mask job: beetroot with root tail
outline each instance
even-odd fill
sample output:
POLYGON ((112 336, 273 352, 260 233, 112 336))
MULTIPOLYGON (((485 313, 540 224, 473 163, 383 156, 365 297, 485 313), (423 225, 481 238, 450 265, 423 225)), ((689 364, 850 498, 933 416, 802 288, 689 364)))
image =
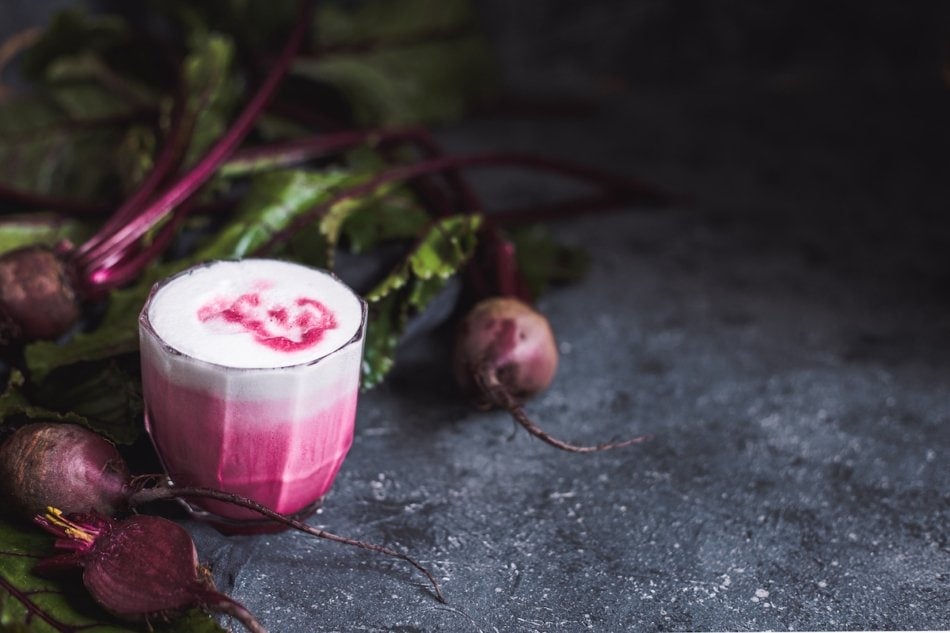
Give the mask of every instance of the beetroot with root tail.
POLYGON ((19 427, 0 447, 0 489, 11 513, 28 520, 41 513, 49 506, 57 507, 67 513, 94 512, 111 517, 125 506, 129 473, 125 462, 113 444, 97 434, 73 424, 38 422, 19 427))
POLYGON ((489 394, 478 388, 486 381, 501 383, 513 399, 520 402, 546 389, 551 384, 557 371, 558 353, 554 335, 547 319, 522 301, 509 297, 494 297, 476 304, 462 322, 457 336, 452 370, 459 385, 468 392, 473 392, 483 405, 498 405, 489 394))
POLYGON ((114 446, 98 434, 77 425, 65 423, 32 423, 20 428, 0 446, 0 491, 8 501, 0 506, 0 513, 13 515, 33 521, 49 507, 69 508, 66 514, 105 516, 114 516, 126 510, 159 501, 198 499, 214 500, 255 512, 276 526, 298 530, 315 537, 359 548, 402 560, 421 572, 431 585, 436 599, 445 602, 439 583, 427 568, 410 556, 390 548, 338 535, 284 515, 242 496, 209 488, 175 486, 162 475, 140 475, 131 479, 125 462, 114 446))
POLYGON ((522 407, 524 400, 546 389, 554 379, 558 362, 557 346, 550 324, 544 316, 522 301, 511 297, 494 297, 481 301, 472 308, 461 323, 456 336, 453 357, 453 372, 460 387, 474 395, 477 405, 483 408, 497 407, 505 410, 532 435, 562 450, 585 453, 627 446, 648 440, 651 436, 639 436, 622 441, 588 446, 576 445, 551 436, 530 419, 522 407))
POLYGON ((251 632, 262 633, 265 629, 249 611, 237 602, 216 590, 207 570, 199 564, 196 548, 188 532, 176 523, 160 517, 145 515, 134 515, 121 520, 113 520, 97 514, 65 515, 56 508, 49 508, 45 514, 36 516, 35 522, 57 538, 56 547, 65 552, 44 560, 36 566, 37 573, 45 574, 72 567, 81 567, 83 584, 93 599, 107 611, 122 619, 133 620, 167 619, 195 606, 234 616, 251 632))
POLYGON ((40 246, 31 246, 13 250, 0 256, 0 347, 40 339, 54 339, 66 333, 79 322, 81 315, 81 300, 76 291, 76 284, 70 268, 60 256, 48 248, 40 246))

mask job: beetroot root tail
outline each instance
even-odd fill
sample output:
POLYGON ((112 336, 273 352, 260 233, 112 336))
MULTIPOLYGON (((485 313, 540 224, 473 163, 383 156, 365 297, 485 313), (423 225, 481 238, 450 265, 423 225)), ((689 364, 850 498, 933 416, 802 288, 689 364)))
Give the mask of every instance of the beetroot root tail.
POLYGON ((643 435, 620 441, 603 443, 594 445, 578 445, 556 438, 545 431, 529 417, 518 400, 499 379, 497 373, 487 362, 473 372, 474 379, 486 403, 506 410, 518 424, 535 437, 555 447, 565 451, 576 453, 591 453, 620 448, 652 440, 653 435, 643 435))
POLYGON ((590 453, 619 448, 641 443, 651 440, 653 435, 643 435, 616 442, 610 442, 593 445, 576 445, 553 437, 531 420, 521 406, 516 405, 506 409, 519 424, 533 436, 555 447, 569 452, 582 453, 590 453))
POLYGON ((205 602, 203 603, 206 608, 232 617, 239 621, 246 629, 252 633, 267 633, 267 630, 247 608, 230 598, 217 592, 209 592, 205 602))
POLYGON ((143 488, 133 493, 128 497, 129 505, 134 506, 161 500, 189 498, 199 498, 215 500, 251 510, 274 522, 320 538, 374 552, 404 561, 422 573, 432 586, 436 599, 443 604, 447 602, 436 578, 427 568, 410 556, 387 547, 342 536, 312 526, 308 524, 275 511, 248 498, 211 488, 195 487, 158 486, 143 488))

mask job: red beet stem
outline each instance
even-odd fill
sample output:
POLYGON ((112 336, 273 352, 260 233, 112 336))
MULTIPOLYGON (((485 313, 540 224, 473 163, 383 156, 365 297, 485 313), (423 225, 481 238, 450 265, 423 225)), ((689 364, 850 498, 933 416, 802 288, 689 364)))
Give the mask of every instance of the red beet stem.
POLYGON ((625 203, 624 197, 608 193, 607 194, 578 197, 568 200, 546 204, 507 209, 491 213, 489 218, 494 224, 502 226, 515 226, 544 221, 561 219, 596 213, 617 208, 625 203))
POLYGON ((474 371, 474 378, 481 394, 490 404, 506 410, 524 429, 537 438, 555 447, 569 452, 580 453, 591 453, 623 447, 648 441, 652 439, 652 435, 637 436, 626 440, 586 446, 573 444, 553 437, 531 420, 519 402, 504 384, 499 380, 497 372, 493 366, 488 363, 474 371))
POLYGON ((404 128, 373 130, 344 130, 316 136, 297 139, 239 150, 222 166, 221 172, 229 176, 240 175, 244 173, 293 165, 334 155, 342 151, 364 144, 372 146, 394 142, 413 141, 428 133, 423 128, 412 127, 404 128))
POLYGON ((651 203, 665 199, 660 193, 635 181, 625 179, 569 161, 553 159, 528 153, 508 152, 490 152, 456 156, 444 156, 387 169, 369 180, 341 192, 330 200, 315 207, 299 217, 289 226, 273 235, 270 240, 258 249, 257 254, 268 253, 286 240, 315 217, 319 217, 335 205, 346 200, 355 199, 368 194, 389 183, 407 181, 426 175, 465 168, 480 167, 499 167, 512 166, 539 170, 569 176, 607 189, 630 200, 651 203))
POLYGON ((79 247, 73 256, 79 260, 88 252, 105 240, 114 232, 133 220, 142 207, 174 170, 192 133, 196 117, 186 117, 186 97, 183 77, 180 77, 171 115, 171 122, 164 146, 156 159, 152 169, 136 189, 98 230, 95 234, 79 247))
MULTIPOLYGON (((461 208, 468 213, 476 213, 482 211, 483 207, 478 195, 457 169, 446 169, 445 176, 446 180, 460 198, 461 208)), ((422 130, 421 134, 416 137, 413 141, 431 160, 446 155, 428 130, 422 130)))
POLYGON ((83 277, 88 279, 99 270, 108 267, 120 259, 125 250, 145 234, 158 222, 164 218, 177 206, 186 200, 210 179, 222 162, 229 157, 248 134, 285 75, 311 24, 313 11, 313 0, 302 0, 295 24, 284 48, 264 82, 236 119, 226 134, 220 138, 195 166, 136 215, 135 219, 119 229, 85 253, 82 261, 83 277))
MULTIPOLYGON (((475 192, 461 176, 457 169, 445 170, 443 175, 446 184, 455 195, 456 200, 452 200, 438 183, 424 177, 417 178, 413 181, 412 186, 418 195, 436 215, 449 215, 458 210, 467 213, 476 213, 482 210, 482 206, 475 192)), ((434 159, 446 155, 428 130, 420 129, 413 137, 405 139, 427 159, 434 159)), ((387 159, 393 160, 394 156, 392 150, 384 152, 387 159)))
POLYGON ((488 262, 488 276, 474 275, 475 278, 481 279, 481 284, 475 288, 477 296, 484 298, 492 296, 515 297, 529 305, 534 302, 530 290, 518 264, 516 246, 499 231, 496 225, 492 224, 486 227, 483 245, 488 262), (488 284, 492 280, 494 288, 489 291, 488 284))
MULTIPOLYGON (((495 289, 489 291, 489 282, 485 275, 479 273, 475 266, 470 265, 465 268, 476 296, 486 297, 498 294, 517 297, 529 303, 533 300, 528 286, 518 266, 514 244, 503 236, 497 227, 494 214, 487 217, 483 232, 484 241, 480 249, 488 255, 489 276, 493 276, 495 289)), ((463 213, 475 213, 484 211, 483 204, 474 189, 458 169, 446 169, 444 175, 446 182, 458 198, 463 213)), ((426 157, 433 160, 445 156, 440 146, 427 130, 423 130, 412 141, 423 153, 426 157)), ((432 188, 421 187, 424 181, 419 182, 421 190, 433 196, 432 188)), ((442 208, 446 214, 449 210, 448 205, 443 204, 442 208)))
POLYGON ((476 297, 484 298, 495 295, 516 297, 530 304, 535 301, 518 265, 515 245, 503 236, 497 227, 507 227, 579 216, 615 209, 624 204, 624 196, 609 192, 605 194, 580 197, 544 205, 536 205, 493 212, 486 216, 485 237, 478 253, 468 268, 476 297), (494 279, 494 288, 489 288, 489 279, 494 279), (479 272, 478 268, 486 269, 479 272))
POLYGON ((378 553, 405 561, 423 574, 431 584, 436 597, 442 603, 446 602, 439 583, 430 571, 410 556, 386 547, 338 535, 309 525, 303 522, 279 513, 250 499, 215 489, 199 487, 182 487, 159 485, 154 487, 144 488, 131 493, 128 498, 129 505, 133 507, 154 501, 187 498, 199 498, 220 501, 251 510, 275 522, 324 539, 378 553))
POLYGON ((314 109, 308 104, 291 103, 277 98, 267 108, 269 112, 288 119, 302 127, 326 131, 339 131, 344 127, 338 119, 314 109))
POLYGON ((190 201, 175 209, 172 217, 160 231, 152 242, 135 253, 115 263, 107 268, 100 269, 92 273, 85 282, 87 296, 94 298, 104 295, 107 291, 121 286, 134 280, 145 267, 167 248, 193 206, 190 201))

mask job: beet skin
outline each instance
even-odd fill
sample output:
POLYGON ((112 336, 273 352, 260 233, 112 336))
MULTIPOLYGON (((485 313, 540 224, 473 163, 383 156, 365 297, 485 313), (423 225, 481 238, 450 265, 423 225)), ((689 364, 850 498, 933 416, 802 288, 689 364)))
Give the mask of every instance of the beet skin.
POLYGON ((66 262, 52 251, 44 247, 31 246, 14 250, 0 256, 0 346, 41 339, 56 339, 78 323, 81 315, 80 299, 76 291, 70 270, 66 262))
POLYGON ((492 297, 475 305, 462 321, 456 336, 452 370, 458 383, 466 391, 474 393, 478 406, 506 410, 516 422, 537 438, 557 448, 574 453, 590 453, 627 446, 646 441, 650 436, 639 436, 617 442, 610 442, 587 446, 570 443, 552 436, 530 419, 522 405, 524 400, 546 389, 553 382, 558 362, 558 352, 553 333, 547 319, 524 302, 511 297, 492 297))
POLYGON ((125 462, 113 444, 100 436, 76 425, 63 423, 31 423, 20 428, 0 446, 0 487, 7 511, 27 521, 45 512, 48 506, 56 507, 67 513, 82 513, 95 512, 110 517, 125 505, 129 473, 125 462))
MULTIPOLYGON (((479 393, 479 376, 488 376, 491 381, 497 380, 512 397, 521 401, 546 389, 554 379, 558 364, 558 350, 548 319, 518 299, 507 297, 493 297, 479 303, 467 314, 458 331, 454 353, 453 369, 456 380, 463 389, 484 398, 485 393, 479 393)), ((503 403, 490 401, 485 404, 504 407, 503 403)))
POLYGON ((66 515, 55 508, 48 508, 46 513, 35 518, 36 523, 57 537, 55 548, 66 551, 43 560, 34 569, 37 573, 46 574, 75 567, 81 567, 83 584, 94 600, 107 611, 118 617, 129 620, 167 619, 195 606, 235 616, 251 633, 266 633, 263 627, 243 606, 217 591, 207 570, 199 564, 196 548, 188 532, 178 524, 165 518, 147 515, 134 515, 117 521, 97 514, 66 515))

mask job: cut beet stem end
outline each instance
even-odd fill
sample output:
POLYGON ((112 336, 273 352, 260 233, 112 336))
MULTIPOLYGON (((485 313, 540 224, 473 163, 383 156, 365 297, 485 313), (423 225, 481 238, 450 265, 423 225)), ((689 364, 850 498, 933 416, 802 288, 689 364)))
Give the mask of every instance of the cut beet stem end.
POLYGON ((45 514, 37 515, 34 520, 43 529, 57 537, 55 548, 68 553, 55 555, 40 562, 34 568, 34 572, 41 574, 77 567, 82 568, 82 582, 92 598, 105 610, 119 618, 136 621, 170 617, 193 607, 198 607, 232 616, 252 633, 266 633, 265 628, 246 608, 217 590, 206 568, 200 565, 194 542, 184 528, 168 519, 147 515, 136 515, 116 520, 96 514, 67 515, 50 506, 45 514))
POLYGON ((641 443, 651 440, 653 435, 643 435, 616 442, 611 442, 594 445, 578 445, 554 437, 545 431, 528 416, 521 404, 508 387, 499 378, 498 373, 492 366, 487 365, 473 372, 477 387, 486 404, 503 409, 509 413, 516 422, 532 435, 554 447, 570 452, 579 453, 590 453, 619 448, 641 443))

